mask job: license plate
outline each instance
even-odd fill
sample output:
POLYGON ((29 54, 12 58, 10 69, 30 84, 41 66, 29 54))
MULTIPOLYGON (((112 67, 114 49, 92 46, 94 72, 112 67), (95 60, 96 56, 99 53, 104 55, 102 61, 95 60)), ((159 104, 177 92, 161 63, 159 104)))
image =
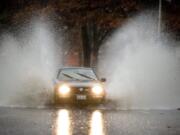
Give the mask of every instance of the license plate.
POLYGON ((78 100, 86 100, 86 95, 77 95, 76 98, 78 100))

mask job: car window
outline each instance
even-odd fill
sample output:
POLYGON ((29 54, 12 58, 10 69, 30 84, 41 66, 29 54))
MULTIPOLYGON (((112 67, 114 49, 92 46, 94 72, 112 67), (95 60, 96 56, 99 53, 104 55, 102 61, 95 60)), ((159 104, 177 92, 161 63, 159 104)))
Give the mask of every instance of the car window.
POLYGON ((74 68, 70 68, 68 69, 62 69, 59 74, 58 79, 59 80, 81 80, 79 81, 88 80, 97 80, 97 77, 92 69, 80 69, 76 68, 72 69, 74 68))

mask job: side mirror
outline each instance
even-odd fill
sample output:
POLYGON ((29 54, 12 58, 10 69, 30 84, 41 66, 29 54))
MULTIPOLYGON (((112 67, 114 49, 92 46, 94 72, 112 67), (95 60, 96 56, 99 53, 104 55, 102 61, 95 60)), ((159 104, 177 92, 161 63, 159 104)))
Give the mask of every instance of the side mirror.
POLYGON ((101 82, 106 82, 106 78, 101 78, 101 80, 100 78, 101 82))

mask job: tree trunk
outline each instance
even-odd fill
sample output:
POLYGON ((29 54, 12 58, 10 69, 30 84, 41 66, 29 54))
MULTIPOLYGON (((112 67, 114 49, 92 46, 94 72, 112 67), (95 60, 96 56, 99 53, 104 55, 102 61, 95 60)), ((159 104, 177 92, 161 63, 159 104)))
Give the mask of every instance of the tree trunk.
POLYGON ((81 29, 82 38, 83 52, 84 59, 83 62, 83 66, 88 67, 90 67, 91 57, 91 43, 89 38, 91 37, 89 37, 88 24, 86 24, 82 26, 81 29))

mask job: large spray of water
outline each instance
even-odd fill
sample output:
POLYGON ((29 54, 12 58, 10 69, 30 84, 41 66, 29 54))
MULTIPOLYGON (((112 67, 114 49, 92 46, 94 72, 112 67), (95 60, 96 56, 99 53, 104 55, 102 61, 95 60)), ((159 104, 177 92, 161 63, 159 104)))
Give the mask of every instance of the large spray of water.
POLYGON ((112 99, 118 102, 121 109, 170 109, 180 107, 180 60, 178 57, 178 48, 174 46, 176 43, 172 40, 164 32, 159 38, 157 29, 157 18, 152 15, 146 14, 141 14, 129 20, 127 24, 126 24, 115 32, 112 36, 102 47, 100 51, 101 53, 99 57, 99 68, 102 72, 101 74, 105 75, 108 81, 107 84, 107 95, 112 99))
POLYGON ((51 100, 52 92, 52 83, 58 68, 60 67, 61 61, 61 55, 60 57, 61 52, 60 45, 62 44, 61 40, 54 42, 58 40, 56 40, 52 25, 44 20, 42 21, 33 21, 28 25, 24 26, 27 28, 22 28, 18 34, 18 35, 6 33, 1 36, 0 45, 0 105, 3 106, 11 105, 12 106, 41 106, 45 104, 51 100))

